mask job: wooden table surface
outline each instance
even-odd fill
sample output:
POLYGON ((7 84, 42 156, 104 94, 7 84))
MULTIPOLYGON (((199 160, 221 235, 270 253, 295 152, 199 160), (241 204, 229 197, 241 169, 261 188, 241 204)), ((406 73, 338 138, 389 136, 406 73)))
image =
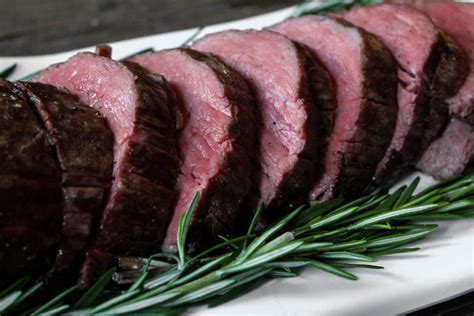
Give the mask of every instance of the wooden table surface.
POLYGON ((298 3, 298 0, 151 0, 0 0, 0 4, 2 8, 2 16, 0 20, 0 56, 29 55, 54 53, 87 46, 176 30, 238 19, 268 12, 298 3))

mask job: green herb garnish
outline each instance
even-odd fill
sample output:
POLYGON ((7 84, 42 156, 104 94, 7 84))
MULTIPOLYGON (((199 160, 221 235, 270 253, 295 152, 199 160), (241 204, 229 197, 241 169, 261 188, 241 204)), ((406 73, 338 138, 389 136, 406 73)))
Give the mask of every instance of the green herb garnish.
POLYGON ((198 36, 201 34, 205 27, 204 26, 200 26, 191 36, 182 43, 179 47, 184 47, 188 45, 190 43, 198 36))
POLYGON ((316 15, 323 14, 332 13, 340 11, 348 10, 357 5, 365 5, 374 4, 380 2, 380 0, 327 0, 325 1, 316 3, 312 1, 303 1, 303 3, 298 6, 292 16, 316 15))
POLYGON ((0 71, 0 78, 5 79, 6 79, 13 73, 16 68, 17 64, 15 63, 0 71))
MULTIPOLYGON (((406 248, 405 245, 422 239, 436 231, 438 225, 418 222, 447 219, 471 218, 474 204, 474 173, 458 179, 438 184, 414 195, 419 178, 391 194, 378 190, 354 201, 344 202, 339 199, 306 207, 300 207, 259 233, 254 232, 255 224, 264 207, 260 207, 245 236, 228 239, 194 256, 185 252, 186 239, 194 210, 200 195, 195 195, 187 211, 182 215, 177 237, 178 245, 178 255, 166 253, 155 254, 143 262, 150 263, 152 259, 163 258, 169 263, 162 267, 166 271, 154 276, 148 273, 148 263, 139 273, 136 281, 127 288, 118 289, 111 281, 114 270, 109 270, 84 294, 74 299, 69 297, 79 289, 77 285, 54 297, 48 299, 35 309, 29 311, 34 314, 75 312, 82 315, 97 314, 118 314, 139 312, 156 313, 182 312, 191 306, 204 304, 213 307, 228 301, 255 287, 267 278, 295 277, 303 267, 311 267, 350 280, 357 280, 357 276, 346 270, 353 268, 382 269, 380 265, 368 264, 375 262, 382 256, 414 252, 420 248, 406 248), (116 295, 109 296, 112 287, 116 295)), ((13 314, 18 311, 16 304, 29 290, 22 290, 30 280, 22 278, 0 294, 0 306, 4 312, 13 314)), ((21 310, 25 310, 25 300, 21 310)))

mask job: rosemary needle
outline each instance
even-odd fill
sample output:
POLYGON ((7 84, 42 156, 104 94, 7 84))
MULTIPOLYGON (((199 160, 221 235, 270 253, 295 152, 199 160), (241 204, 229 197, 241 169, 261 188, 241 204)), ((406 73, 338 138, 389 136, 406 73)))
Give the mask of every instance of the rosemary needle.
POLYGON ((16 68, 17 64, 15 63, 0 71, 0 78, 5 79, 6 79, 13 73, 16 68))

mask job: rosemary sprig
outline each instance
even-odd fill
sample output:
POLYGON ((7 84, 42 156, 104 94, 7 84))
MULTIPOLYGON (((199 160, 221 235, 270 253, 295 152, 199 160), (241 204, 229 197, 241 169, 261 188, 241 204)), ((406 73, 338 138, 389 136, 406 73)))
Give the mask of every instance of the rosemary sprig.
MULTIPOLYGON (((58 304, 62 305, 63 300, 72 294, 78 291, 81 286, 80 284, 77 284, 62 292, 50 300, 36 308, 29 313, 28 314, 34 315, 38 315, 46 313, 46 312, 51 313, 59 306, 55 306, 58 304)), ((63 309, 60 311, 64 311, 63 309)))
POLYGON ((103 274, 96 283, 87 290, 78 301, 74 304, 73 309, 82 309, 91 306, 94 302, 100 295, 104 291, 107 286, 112 280, 112 275, 116 270, 115 266, 103 274))
POLYGON ((6 79, 13 73, 16 68, 17 64, 15 63, 0 71, 0 78, 5 79, 6 79))
POLYGON ((5 297, 13 292, 21 289, 32 280, 31 279, 29 276, 24 276, 13 283, 5 289, 0 292, 0 298, 1 298, 5 297))
POLYGON ((118 60, 120 61, 124 61, 128 59, 136 56, 142 54, 155 51, 154 50, 154 49, 150 47, 143 49, 126 56, 118 60))
POLYGON ((182 43, 179 47, 185 47, 192 42, 195 38, 201 34, 205 27, 206 26, 200 26, 191 36, 182 43))
MULTIPOLYGON (((316 211, 318 207, 304 210, 298 209, 257 236, 245 247, 237 249, 231 248, 204 266, 211 266, 214 270, 188 283, 179 280, 187 276, 181 276, 150 296, 145 289, 141 295, 103 312, 106 313, 127 313, 157 306, 180 306, 191 303, 202 303, 208 301, 214 305, 222 295, 224 301, 234 293, 267 275, 282 276, 281 268, 291 268, 295 265, 308 265, 354 281, 356 276, 342 269, 354 267, 379 268, 378 266, 369 266, 362 264, 342 263, 338 261, 354 261, 371 262, 383 255, 413 251, 418 249, 396 248, 407 243, 424 238, 435 230, 436 226, 408 225, 404 217, 416 214, 431 214, 439 209, 447 212, 471 207, 471 203, 461 203, 457 200, 451 201, 452 197, 463 198, 474 195, 474 190, 471 186, 474 181, 473 175, 464 178, 461 186, 451 187, 451 191, 444 191, 436 203, 405 206, 415 199, 419 199, 422 195, 412 195, 420 179, 415 179, 409 186, 389 195, 378 193, 357 203, 350 203, 338 207, 336 202, 333 209, 315 214, 316 218, 308 218, 308 214, 316 211), (367 237, 361 240, 340 240, 336 243, 331 243, 333 236, 323 238, 324 242, 315 243, 311 241, 311 234, 317 233, 319 228, 327 228, 338 224, 336 220, 342 214, 348 214, 349 219, 353 217, 341 231, 345 232, 360 231, 369 228, 386 235, 381 236, 367 237), (283 231, 297 222, 302 223, 291 231, 283 231), (304 233, 296 239, 294 232, 303 229, 304 233), (387 223, 391 225, 373 226, 380 223, 387 223), (320 227, 311 228, 317 222, 320 227), (236 258, 226 263, 227 258, 236 258), (450 209, 448 205, 457 205, 450 209), (364 214, 361 219, 355 217, 364 214), (401 228, 407 232, 400 233, 401 228), (404 226, 396 225, 404 222, 404 226), (461 195, 455 193, 462 191, 461 195), (248 275, 255 277, 249 279, 248 275), (281 261, 284 257, 288 260, 281 261), (384 195, 384 199, 378 198, 384 195), (378 203, 372 203, 378 199, 378 203)), ((294 276, 290 269, 284 276, 294 276)), ((322 204, 323 209, 328 204, 322 204)))
POLYGON ((35 72, 29 74, 19 79, 19 81, 30 81, 39 74, 42 70, 42 69, 35 72))
MULTIPOLYGON (((444 219, 472 218, 474 202, 474 173, 458 179, 439 184, 417 194, 413 194, 419 182, 417 177, 410 185, 402 187, 391 194, 378 190, 354 201, 344 203, 339 199, 309 207, 300 207, 260 233, 254 234, 254 228, 260 214, 265 208, 260 207, 246 235, 232 239, 223 238, 223 242, 191 257, 185 251, 186 239, 193 212, 200 196, 196 194, 188 209, 182 216, 178 231, 178 256, 167 253, 155 254, 147 260, 138 260, 146 263, 134 283, 111 298, 104 294, 112 285, 110 281, 113 270, 109 271, 76 302, 68 300, 66 305, 63 300, 78 289, 74 287, 45 302, 32 313, 46 313, 115 314, 140 312, 153 313, 166 313, 178 310, 182 311, 197 304, 207 304, 211 307, 224 303, 253 288, 266 278, 295 277, 302 267, 311 267, 350 280, 356 280, 357 276, 346 270, 354 268, 380 269, 384 267, 367 263, 375 262, 382 256, 407 253, 419 250, 419 248, 403 248, 407 244, 425 238, 435 232, 437 225, 417 222, 444 219), (147 269, 156 258, 166 258, 168 263, 159 267, 166 270, 156 276, 150 276, 147 269)), ((22 297, 22 288, 27 280, 19 280, 0 295, 0 306, 7 306, 7 313, 15 311, 11 306, 22 297)))
POLYGON ((177 245, 179 257, 179 262, 178 267, 181 271, 184 267, 186 262, 185 253, 186 240, 189 228, 190 227, 194 212, 196 208, 197 204, 199 200, 199 191, 193 197, 190 203, 188 210, 181 215, 178 225, 177 234, 177 245))
POLYGON ((21 308, 21 306, 28 303, 30 298, 34 297, 43 287, 43 282, 40 282, 36 283, 30 288, 24 291, 22 291, 22 295, 15 300, 15 301, 11 303, 11 305, 6 308, 3 312, 7 312, 21 308))
POLYGON ((324 14, 341 11, 348 10, 357 5, 365 5, 374 4, 380 2, 380 0, 327 0, 322 2, 324 3, 309 1, 303 1, 303 3, 298 6, 292 16, 316 15, 320 14, 324 14))
POLYGON ((21 297, 22 293, 22 291, 21 291, 17 290, 19 291, 14 291, 4 296, 0 301, 0 313, 2 313, 6 311, 8 309, 21 297))

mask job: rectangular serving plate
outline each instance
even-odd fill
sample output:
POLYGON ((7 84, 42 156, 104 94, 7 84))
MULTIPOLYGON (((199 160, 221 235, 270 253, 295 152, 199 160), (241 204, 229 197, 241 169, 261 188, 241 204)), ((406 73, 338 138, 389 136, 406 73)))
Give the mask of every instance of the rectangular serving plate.
MULTIPOLYGON (((431 236, 416 244, 422 250, 409 254, 393 255, 380 260, 377 264, 385 266, 385 270, 371 270, 355 269, 350 271, 359 276, 359 281, 348 281, 314 269, 304 269, 299 277, 288 279, 276 279, 266 282, 258 288, 229 303, 211 309, 204 307, 192 309, 190 313, 198 315, 364 315, 391 315, 398 314, 460 294, 474 288, 474 224, 472 220, 459 220, 440 223, 440 228, 431 236)), ((113 58, 119 59, 147 48, 162 49, 178 47, 196 33, 196 28, 110 43, 113 49, 113 58)), ((81 49, 49 55, 14 57, 0 57, 0 70, 14 63, 19 64, 11 79, 16 80, 50 65, 64 60, 79 51, 94 51, 94 46, 81 49)), ((274 24, 290 16, 294 12, 295 6, 267 14, 231 22, 207 26, 199 33, 199 37, 211 33, 228 29, 257 29, 274 24)), ((431 177, 415 172, 395 186, 406 184, 416 176, 421 176, 419 190, 436 183, 431 177)))

